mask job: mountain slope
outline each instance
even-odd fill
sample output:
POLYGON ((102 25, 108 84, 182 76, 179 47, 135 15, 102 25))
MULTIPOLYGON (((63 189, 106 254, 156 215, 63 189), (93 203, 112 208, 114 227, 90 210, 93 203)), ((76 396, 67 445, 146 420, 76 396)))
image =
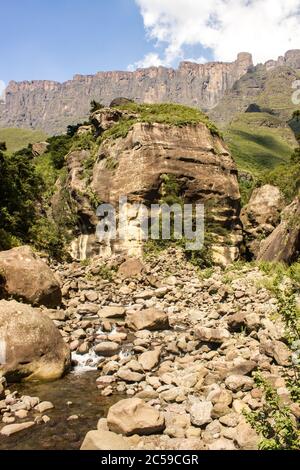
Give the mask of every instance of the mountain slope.
POLYGON ((6 142, 8 152, 11 153, 15 152, 24 148, 31 144, 38 142, 43 141, 47 139, 47 135, 41 131, 28 129, 6 128, 0 129, 0 142, 6 142))

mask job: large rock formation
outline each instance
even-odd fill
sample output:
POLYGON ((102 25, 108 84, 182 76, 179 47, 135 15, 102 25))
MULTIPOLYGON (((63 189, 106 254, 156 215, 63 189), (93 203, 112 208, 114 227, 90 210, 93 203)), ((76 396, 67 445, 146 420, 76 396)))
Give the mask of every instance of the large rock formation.
POLYGON ((277 187, 270 185, 265 185, 254 190, 248 204, 241 210, 241 219, 244 229, 248 255, 255 258, 258 254, 261 242, 265 238, 269 236, 280 221, 280 214, 284 204, 283 196, 277 187))
MULTIPOLYGON (((67 158, 69 173, 67 184, 69 191, 76 202, 81 223, 85 228, 85 235, 73 244, 72 254, 76 258, 83 258, 99 252, 95 231, 97 220, 91 198, 117 206, 121 197, 126 196, 128 202, 126 207, 130 221, 127 236, 121 241, 113 242, 108 246, 101 246, 101 254, 110 255, 112 251, 137 256, 141 254, 142 241, 141 228, 136 222, 136 210, 133 210, 133 204, 142 203, 147 206, 159 202, 167 190, 166 177, 172 176, 176 181, 180 198, 186 203, 204 203, 206 210, 206 226, 213 234, 213 249, 216 261, 225 264, 238 258, 242 235, 239 217, 240 197, 236 167, 222 139, 208 128, 205 123, 189 124, 182 127, 167 124, 139 122, 137 118, 125 137, 104 139, 100 146, 89 177, 86 176, 85 162, 92 158, 90 152, 85 150, 70 153, 67 158)), ((101 134, 107 127, 107 121, 113 127, 118 119, 124 118, 124 114, 115 109, 113 119, 111 109, 104 109, 94 114, 92 120, 98 128, 97 132, 101 134)))
POLYGON ((266 240, 261 243, 258 255, 258 260, 277 262, 292 263, 298 259, 300 252, 300 199, 298 196, 291 204, 284 209, 281 215, 281 222, 266 240))
POLYGON ((29 246, 22 246, 6 251, 0 252, 0 298, 6 298, 13 297, 24 301, 33 305, 43 305, 52 308, 59 306, 61 302, 61 290, 57 279, 45 262, 36 255, 29 246))
POLYGON ((55 380, 61 377, 70 367, 70 352, 69 348, 65 343, 59 331, 55 326, 52 320, 46 315, 28 305, 22 304, 15 301, 10 301, 0 300, 0 340, 2 348, 2 352, 0 368, 0 375, 6 376, 9 381, 18 381, 23 379, 30 380, 55 380))
POLYGON ((5 104, 1 103, 0 112, 0 127, 21 127, 42 129, 49 133, 63 133, 68 124, 80 122, 88 117, 90 100, 94 99, 107 105, 117 96, 124 96, 142 102, 175 102, 190 105, 204 109, 209 109, 215 106, 224 94, 226 90, 231 89, 234 83, 247 72, 248 68, 252 66, 252 59, 250 54, 242 52, 234 63, 215 63, 199 64, 188 62, 182 62, 177 70, 161 67, 153 67, 132 72, 100 72, 95 75, 86 76, 76 75, 73 80, 62 83, 50 81, 10 82, 6 90, 6 97, 5 104))

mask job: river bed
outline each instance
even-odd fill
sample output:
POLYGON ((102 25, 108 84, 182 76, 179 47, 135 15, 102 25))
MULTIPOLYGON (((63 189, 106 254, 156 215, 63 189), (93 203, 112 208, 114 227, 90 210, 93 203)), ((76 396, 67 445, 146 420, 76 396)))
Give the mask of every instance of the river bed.
POLYGON ((116 396, 108 397, 102 397, 96 386, 96 379, 99 375, 99 371, 85 371, 81 373, 73 372, 69 374, 62 379, 51 383, 22 383, 8 386, 11 391, 17 390, 20 395, 27 395, 39 397, 41 401, 51 401, 55 408, 44 413, 51 418, 47 424, 40 424, 28 429, 15 434, 9 437, 0 436, 0 450, 78 450, 87 432, 91 430, 96 429, 98 420, 102 417, 106 417, 107 413, 109 407, 121 398, 116 396), (73 415, 78 415, 79 419, 69 421, 66 419, 73 415), (67 404, 72 401, 72 405, 67 404))

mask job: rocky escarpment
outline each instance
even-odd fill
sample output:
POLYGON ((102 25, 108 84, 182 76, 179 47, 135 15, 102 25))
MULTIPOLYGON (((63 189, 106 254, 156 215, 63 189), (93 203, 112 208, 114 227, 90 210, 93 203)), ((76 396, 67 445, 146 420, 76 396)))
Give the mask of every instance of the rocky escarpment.
POLYGON ((209 129, 210 124, 206 120, 181 126, 154 122, 144 122, 137 113, 134 122, 131 121, 133 114, 115 109, 104 109, 93 114, 92 119, 98 134, 106 130, 116 133, 115 138, 103 136, 100 145, 93 156, 91 150, 76 150, 67 156, 68 176, 66 186, 76 203, 82 234, 86 237, 83 242, 82 236, 73 243, 72 255, 76 258, 83 259, 91 255, 100 254, 110 256, 112 252, 126 252, 133 255, 140 255, 143 243, 136 233, 141 233, 141 227, 135 222, 136 210, 131 215, 131 220, 125 240, 113 242, 108 245, 99 244, 95 236, 96 227, 98 220, 92 202, 100 201, 117 207, 120 197, 127 196, 127 211, 132 212, 134 203, 142 203, 147 206, 160 202, 169 195, 168 202, 204 203, 206 212, 206 223, 213 237, 212 247, 216 261, 225 264, 238 258, 239 254, 239 246, 242 240, 239 217, 240 205, 240 196, 235 165, 226 147, 214 128, 209 129), (117 131, 120 125, 128 124, 129 119, 129 125, 126 136, 118 137, 117 131))
POLYGON ((248 109, 251 104, 259 107, 270 111, 280 118, 285 122, 291 119, 292 114, 294 110, 298 109, 299 104, 293 103, 292 96, 295 90, 292 84, 300 78, 300 50, 293 50, 286 53, 284 57, 280 57, 277 61, 269 61, 265 64, 260 64, 249 69, 234 85, 231 89, 227 90, 223 97, 214 109, 210 111, 210 117, 219 124, 227 125, 239 113, 243 113, 248 109))
POLYGON ((247 72, 248 68, 252 66, 251 54, 241 53, 234 63, 217 63, 197 64, 189 62, 182 62, 177 70, 161 67, 153 67, 132 72, 100 72, 95 75, 86 76, 76 75, 73 80, 62 83, 50 81, 12 82, 7 86, 5 104, 0 104, 0 127, 24 127, 44 130, 48 133, 63 133, 68 124, 80 122, 88 117, 89 111, 89 101, 93 99, 107 105, 117 96, 125 96, 140 102, 174 102, 190 105, 204 109, 209 109, 213 107, 220 101, 226 90, 231 89, 234 83, 247 72))

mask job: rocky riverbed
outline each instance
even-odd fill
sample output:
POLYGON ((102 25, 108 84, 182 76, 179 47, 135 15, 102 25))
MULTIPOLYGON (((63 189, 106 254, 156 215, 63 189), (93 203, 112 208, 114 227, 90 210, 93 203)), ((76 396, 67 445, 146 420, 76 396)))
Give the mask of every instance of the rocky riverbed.
POLYGON ((284 341, 284 327, 277 314, 277 301, 266 288, 266 275, 253 265, 243 265, 224 270, 215 268, 201 272, 186 261, 180 251, 171 249, 159 256, 150 257, 145 261, 115 257, 105 264, 97 259, 90 262, 51 266, 61 281, 63 302, 60 309, 40 309, 40 313, 51 318, 71 350, 73 372, 55 383, 40 385, 14 385, 0 402, 1 424, 1 448, 72 448, 95 449, 151 448, 160 449, 257 449, 260 438, 245 420, 244 411, 258 410, 264 403, 263 393, 255 384, 252 374, 258 369, 273 384, 282 400, 289 405, 296 419, 300 416, 299 406, 292 402, 285 380, 294 373, 290 366, 290 352, 284 341), (16 435, 11 425, 21 426, 16 435))

